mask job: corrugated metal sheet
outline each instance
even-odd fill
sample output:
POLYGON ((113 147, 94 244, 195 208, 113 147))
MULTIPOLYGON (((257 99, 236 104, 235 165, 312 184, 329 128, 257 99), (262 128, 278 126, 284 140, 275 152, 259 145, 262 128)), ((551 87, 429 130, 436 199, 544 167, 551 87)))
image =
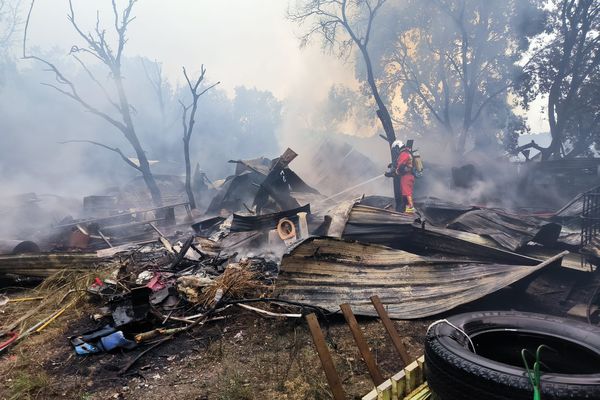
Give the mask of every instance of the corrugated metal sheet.
POLYGON ((398 213, 394 211, 371 207, 358 204, 353 207, 349 214, 342 238, 392 246, 399 241, 403 240, 407 236, 413 231, 412 225, 415 221, 415 217, 407 214, 398 213))
POLYGON ((478 260, 486 262, 493 262, 523 265, 535 265, 542 261, 501 248, 492 240, 481 235, 444 228, 439 228, 431 226, 425 227, 415 227, 414 231, 405 239, 403 249, 413 251, 452 254, 474 260, 478 260))
POLYGON ((488 237, 501 246, 512 251, 516 251, 531 241, 535 241, 542 244, 549 245, 555 243, 559 236, 561 229, 561 225, 545 221, 541 219, 527 216, 517 216, 509 215, 487 209, 468 211, 458 217, 448 225, 448 228, 467 232, 474 233, 488 237))
POLYGON ((484 296, 522 279, 544 267, 545 263, 534 266, 487 264, 472 262, 433 259, 377 245, 365 244, 329 238, 311 238, 301 243, 283 258, 277 283, 276 294, 283 299, 301 302, 322 307, 333 312, 339 310, 339 304, 349 302, 357 315, 376 315, 369 300, 369 296, 378 295, 392 318, 401 319, 413 319, 435 315, 484 296))
POLYGON ((310 204, 303 205, 305 206, 276 213, 260 215, 245 215, 233 214, 233 217, 230 230, 233 232, 242 232, 260 230, 266 230, 275 229, 279 221, 283 218, 288 218, 295 217, 300 212, 311 213, 310 204))
POLYGON ((385 245, 397 249, 409 251, 445 253, 457 255, 471 260, 490 261, 513 264, 534 265, 541 261, 524 256, 500 247, 497 243, 490 238, 478 234, 443 228, 439 228, 428 225, 424 227, 415 223, 415 216, 358 204, 354 206, 352 201, 347 201, 328 213, 333 220, 327 236, 368 243, 385 245), (341 235, 340 229, 344 230, 341 235))

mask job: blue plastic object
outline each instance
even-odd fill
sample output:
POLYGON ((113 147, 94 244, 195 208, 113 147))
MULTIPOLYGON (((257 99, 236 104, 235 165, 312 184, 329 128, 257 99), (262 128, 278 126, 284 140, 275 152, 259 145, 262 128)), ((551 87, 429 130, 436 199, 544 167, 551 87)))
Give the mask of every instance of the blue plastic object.
POLYGON ((117 331, 113 333, 100 339, 100 343, 103 349, 108 352, 118 348, 132 349, 138 346, 136 342, 125 338, 122 331, 117 331))

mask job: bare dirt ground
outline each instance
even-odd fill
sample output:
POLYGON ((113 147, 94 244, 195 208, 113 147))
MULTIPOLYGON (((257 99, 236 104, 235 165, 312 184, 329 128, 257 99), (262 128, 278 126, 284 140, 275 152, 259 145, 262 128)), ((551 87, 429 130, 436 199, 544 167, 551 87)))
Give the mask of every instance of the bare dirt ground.
MULTIPOLYGON (((122 377, 117 372, 148 346, 126 352, 77 357, 68 343, 68 336, 82 333, 94 327, 88 316, 94 311, 94 306, 84 303, 39 334, 33 335, 0 357, 0 399, 125 399, 162 400, 174 398, 183 400, 216 399, 283 399, 294 400, 331 398, 322 368, 304 320, 266 319, 243 310, 232 311, 227 319, 213 322, 188 333, 178 336, 145 355, 122 377)), ((535 280, 526 293, 513 288, 503 290, 455 310, 450 314, 486 309, 522 310, 565 316, 568 309, 577 303, 585 303, 598 282, 584 275, 568 301, 563 301, 576 275, 568 271, 547 273, 535 280)), ((336 315, 320 323, 326 335, 335 364, 349 398, 358 399, 372 389, 372 383, 349 330, 341 316, 336 315)), ((373 319, 358 319, 384 376, 391 376, 403 367, 381 323, 373 319)), ((422 354, 426 328, 433 320, 395 321, 396 326, 412 357, 416 358, 422 354)))
MULTIPOLYGON (((189 334, 182 335, 160 346, 142 358, 122 377, 117 372, 143 350, 88 356, 76 356, 68 344, 68 336, 89 328, 86 317, 90 310, 81 309, 59 325, 28 339, 0 360, 0 372, 4 378, 0 386, 1 399, 139 399, 148 400, 173 398, 182 399, 330 399, 326 380, 308 330, 303 321, 264 319, 244 311, 232 313, 229 319, 212 323, 189 334)), ((373 388, 368 373, 348 328, 339 317, 334 316, 328 328, 323 324, 338 373, 350 398, 359 398, 373 388)), ((381 323, 375 320, 359 320, 384 375, 389 376, 403 368, 381 323)), ((416 358, 422 354, 422 345, 427 323, 397 321, 396 326, 405 339, 410 355, 416 358)))

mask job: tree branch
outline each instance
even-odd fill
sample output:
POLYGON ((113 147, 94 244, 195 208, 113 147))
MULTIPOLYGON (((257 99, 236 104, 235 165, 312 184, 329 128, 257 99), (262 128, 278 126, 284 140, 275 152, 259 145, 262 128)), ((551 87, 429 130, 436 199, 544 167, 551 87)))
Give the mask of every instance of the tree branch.
POLYGON ((76 143, 87 143, 95 145, 106 149, 115 152, 120 155, 123 160, 129 165, 137 170, 141 172, 141 167, 136 164, 124 155, 124 154, 119 148, 115 147, 114 148, 98 142, 89 140, 71 140, 67 141, 58 142, 61 144, 76 143))

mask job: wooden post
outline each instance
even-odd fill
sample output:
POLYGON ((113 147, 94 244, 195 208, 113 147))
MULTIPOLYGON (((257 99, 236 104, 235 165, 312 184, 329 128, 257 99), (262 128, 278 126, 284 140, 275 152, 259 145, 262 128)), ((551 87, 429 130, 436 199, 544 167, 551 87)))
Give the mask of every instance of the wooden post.
POLYGON ((389 317, 380 300, 378 296, 374 294, 370 299, 382 322, 395 348, 399 354, 405 367, 411 362, 410 358, 402 341, 393 323, 389 317))
POLYGON ((313 312, 305 317, 306 318, 311 334, 325 373, 328 382, 332 392, 334 400, 345 400, 346 395, 343 389, 332 359, 328 349, 322 332, 316 316, 313 312))
POLYGON ((363 359, 365 362, 369 371, 371 378, 376 387, 384 382, 384 379, 381 374, 372 354, 369 349, 368 345, 354 315, 349 304, 346 303, 339 306, 351 331, 355 341, 363 359))

